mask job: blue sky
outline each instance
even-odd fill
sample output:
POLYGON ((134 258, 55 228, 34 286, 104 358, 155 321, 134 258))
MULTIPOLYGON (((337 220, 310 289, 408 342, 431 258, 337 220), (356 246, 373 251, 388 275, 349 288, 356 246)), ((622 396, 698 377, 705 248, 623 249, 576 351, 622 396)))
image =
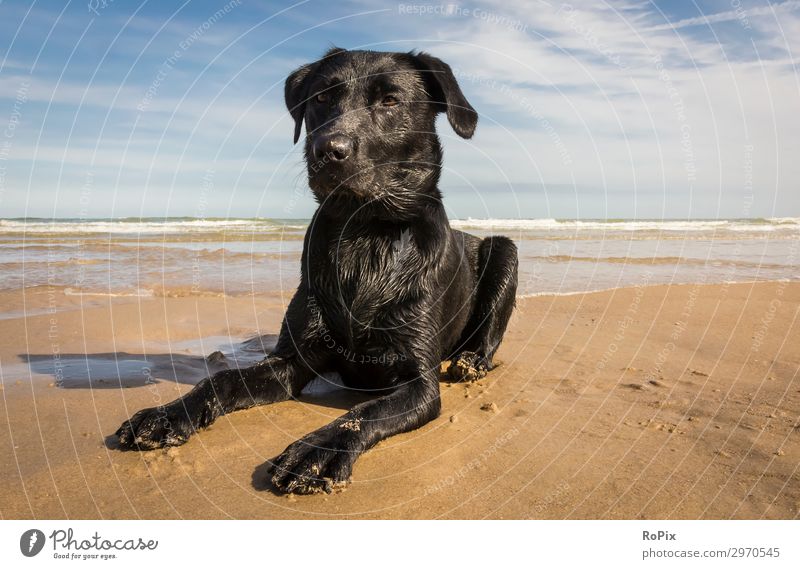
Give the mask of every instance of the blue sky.
POLYGON ((243 0, 186 3, 85 0, 78 2, 1 2, 0 35, 3 48, 0 76, 0 217, 230 216, 309 217, 314 208, 301 163, 300 146, 292 146, 292 126, 282 100, 284 77, 294 68, 321 55, 330 46, 396 51, 424 49, 452 64, 465 93, 481 116, 475 137, 461 141, 442 119, 438 126, 446 149, 442 186, 451 217, 662 218, 800 216, 800 160, 796 159, 800 130, 800 1, 624 2, 491 1, 435 4, 358 1, 280 3, 243 0))

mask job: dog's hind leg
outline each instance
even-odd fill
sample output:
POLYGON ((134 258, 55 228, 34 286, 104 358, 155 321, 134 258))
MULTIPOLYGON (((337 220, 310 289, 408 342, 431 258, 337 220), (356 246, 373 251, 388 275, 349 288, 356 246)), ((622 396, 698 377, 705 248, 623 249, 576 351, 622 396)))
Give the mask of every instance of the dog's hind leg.
POLYGON ((483 239, 478 246, 478 264, 477 285, 474 308, 449 367, 448 372, 451 379, 456 381, 480 379, 493 367, 492 359, 501 342, 514 307, 517 284, 518 261, 516 246, 509 238, 501 236, 494 236, 483 239))

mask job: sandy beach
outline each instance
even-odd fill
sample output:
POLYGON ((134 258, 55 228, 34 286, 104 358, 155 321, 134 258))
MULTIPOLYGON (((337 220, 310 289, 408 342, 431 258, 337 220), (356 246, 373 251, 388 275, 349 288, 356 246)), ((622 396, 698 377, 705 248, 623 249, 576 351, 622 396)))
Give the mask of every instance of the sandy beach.
POLYGON ((443 415, 422 429, 386 440, 357 461, 351 485, 342 493, 304 497, 274 495, 266 486, 264 463, 300 436, 332 420, 354 401, 352 393, 321 387, 297 400, 228 415, 178 449, 140 453, 115 451, 112 433, 134 411, 173 399, 209 372, 258 359, 277 333, 287 296, 81 297, 46 288, 0 293, 0 363, 3 403, 0 409, 0 512, 3 518, 760 518, 797 518, 800 514, 800 283, 783 282, 636 286, 593 293, 521 298, 498 357, 503 364, 478 383, 441 384, 443 415), (204 358, 220 349, 227 357, 204 358))

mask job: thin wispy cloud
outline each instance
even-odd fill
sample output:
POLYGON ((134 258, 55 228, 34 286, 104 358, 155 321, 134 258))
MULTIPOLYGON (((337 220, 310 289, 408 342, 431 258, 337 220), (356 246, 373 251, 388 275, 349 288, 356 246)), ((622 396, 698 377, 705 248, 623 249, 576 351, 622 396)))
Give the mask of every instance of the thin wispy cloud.
POLYGON ((780 13, 800 10, 800 2, 793 0, 788 0, 781 3, 771 4, 767 6, 742 8, 739 10, 732 10, 689 18, 684 19, 674 22, 653 26, 644 31, 651 31, 674 30, 688 27, 708 25, 714 23, 737 21, 744 21, 754 17, 769 16, 776 17, 780 13))
POLYGON ((718 3, 480 1, 457 4, 405 4, 352 0, 334 6, 313 0, 293 9, 237 5, 187 45, 185 41, 219 9, 219 3, 192 2, 176 14, 166 5, 137 5, 111 3, 97 15, 73 6, 62 15, 37 5, 24 22, 26 6, 0 4, 0 28, 5 38, 17 37, 0 72, 1 129, 14 116, 15 129, 4 151, 0 215, 74 214, 89 170, 93 173, 92 215, 189 215, 196 210, 197 186, 207 170, 214 170, 214 191, 206 198, 216 215, 309 216, 315 205, 306 192, 300 148, 292 145, 290 120, 283 103, 283 80, 292 69, 321 55, 331 45, 382 50, 424 49, 450 63, 481 118, 475 137, 467 142, 457 137, 443 118, 439 127, 446 150, 442 187, 449 207, 461 216, 584 217, 729 217, 800 215, 800 163, 793 157, 800 134, 797 55, 800 44, 800 0, 721 10, 718 3), (27 85, 23 102, 17 101, 19 86, 27 85), (170 194, 168 203, 152 197, 170 194))

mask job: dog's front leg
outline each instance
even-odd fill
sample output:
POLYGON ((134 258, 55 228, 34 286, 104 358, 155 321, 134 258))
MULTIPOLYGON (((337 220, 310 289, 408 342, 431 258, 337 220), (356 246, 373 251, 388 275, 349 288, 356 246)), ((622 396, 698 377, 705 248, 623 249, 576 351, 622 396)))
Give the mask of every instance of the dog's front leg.
POLYGON ((438 366, 430 366, 424 371, 417 370, 400 374, 398 378, 398 388, 390 394, 355 406, 347 413, 324 427, 313 432, 292 444, 280 455, 271 462, 271 482, 279 491, 306 494, 332 491, 348 483, 354 463, 358 456, 385 438, 418 428, 438 416, 441 407, 438 379, 438 366))
POLYGON ((287 358, 273 355, 249 368, 225 370, 203 380, 184 396, 168 404, 139 411, 121 425, 116 433, 121 448, 144 450, 181 445, 198 429, 208 426, 220 415, 253 406, 281 401, 300 394, 303 388, 314 376, 314 371, 303 358, 296 356, 287 358))

